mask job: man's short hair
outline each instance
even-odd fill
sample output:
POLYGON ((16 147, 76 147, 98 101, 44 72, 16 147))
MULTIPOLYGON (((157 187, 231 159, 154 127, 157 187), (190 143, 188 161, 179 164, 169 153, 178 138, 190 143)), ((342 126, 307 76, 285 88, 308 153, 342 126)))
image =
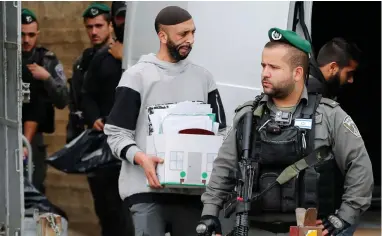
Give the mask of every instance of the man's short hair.
POLYGON ((317 57, 317 62, 320 67, 328 64, 332 62, 336 62, 339 66, 341 68, 345 67, 349 65, 351 60, 353 60, 359 63, 360 61, 360 56, 361 52, 359 48, 358 48, 356 44, 347 42, 344 38, 336 37, 331 40, 324 45, 320 50, 317 57))
POLYGON ((265 46, 265 48, 273 48, 279 46, 281 46, 287 48, 288 52, 285 59, 292 69, 294 69, 300 66, 303 68, 303 75, 305 79, 306 77, 308 72, 309 62, 309 58, 308 54, 293 46, 288 43, 281 41, 269 41, 265 46))
POLYGON ((161 25, 175 25, 189 20, 193 18, 192 17, 188 11, 184 9, 177 6, 169 6, 164 8, 158 13, 158 14, 155 19, 154 26, 157 33, 159 33, 161 25))

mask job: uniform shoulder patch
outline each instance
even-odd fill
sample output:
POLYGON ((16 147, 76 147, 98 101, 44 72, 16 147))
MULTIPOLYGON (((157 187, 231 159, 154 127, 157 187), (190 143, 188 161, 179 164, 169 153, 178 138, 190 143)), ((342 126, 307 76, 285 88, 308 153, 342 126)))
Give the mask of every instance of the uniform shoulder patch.
POLYGON ((334 108, 339 105, 339 103, 333 100, 326 98, 321 98, 320 104, 324 104, 333 108, 334 108))
POLYGON ((357 137, 361 137, 361 135, 356 125, 350 116, 346 116, 343 122, 343 126, 347 129, 353 134, 357 137))
POLYGON ((57 73, 58 77, 62 79, 62 80, 66 80, 66 77, 64 71, 63 65, 60 63, 58 63, 55 67, 55 72, 57 73))

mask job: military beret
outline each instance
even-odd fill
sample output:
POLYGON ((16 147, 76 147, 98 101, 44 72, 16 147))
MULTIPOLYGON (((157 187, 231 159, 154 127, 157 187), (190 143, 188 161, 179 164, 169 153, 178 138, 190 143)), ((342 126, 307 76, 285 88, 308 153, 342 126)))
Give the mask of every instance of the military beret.
POLYGON ((277 28, 271 28, 268 32, 269 39, 272 41, 279 41, 287 43, 304 52, 308 54, 311 52, 311 44, 306 40, 299 36, 296 32, 288 30, 284 30, 277 28))
POLYGON ((110 13, 110 9, 107 5, 99 3, 92 3, 94 4, 89 5, 83 13, 82 17, 95 17, 102 14, 109 13, 110 13))
POLYGON ((22 24, 29 24, 33 22, 37 21, 36 15, 30 10, 25 8, 23 9, 22 10, 22 17, 21 15, 22 24))

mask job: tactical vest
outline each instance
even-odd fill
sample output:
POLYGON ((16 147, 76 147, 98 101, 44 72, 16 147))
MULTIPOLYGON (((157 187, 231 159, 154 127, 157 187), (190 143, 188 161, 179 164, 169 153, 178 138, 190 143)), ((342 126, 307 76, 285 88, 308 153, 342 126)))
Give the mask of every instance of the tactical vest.
MULTIPOLYGON (((308 101, 308 105, 304 106, 299 114, 294 118, 289 126, 280 126, 277 134, 272 133, 267 125, 271 125, 273 120, 270 111, 265 104, 261 105, 263 109, 260 116, 255 116, 254 133, 250 158, 256 163, 257 169, 254 179, 253 193, 258 194, 276 181, 280 174, 284 170, 289 166, 306 157, 314 151, 315 112, 321 100, 321 95, 309 94, 308 101), (313 121, 310 129, 295 126, 295 119, 310 119, 313 121)), ((334 159, 330 159, 318 163, 301 171, 298 175, 282 185, 276 185, 252 203, 250 215, 254 216, 269 213, 290 213, 294 214, 296 208, 301 207, 306 208, 313 207, 317 208, 319 217, 326 216, 330 213, 333 213, 340 207, 343 190, 343 177, 334 159)), ((240 147, 241 147, 242 122, 238 124, 237 141, 238 153, 241 153, 240 147)), ((324 148, 326 153, 330 152, 329 148, 324 148)))
POLYGON ((91 61, 96 53, 97 49, 93 48, 86 48, 83 53, 81 60, 76 64, 74 69, 73 70, 73 75, 70 81, 70 93, 71 99, 73 102, 74 107, 72 107, 71 111, 74 112, 81 110, 80 106, 81 102, 81 91, 85 76, 88 69, 91 61))
POLYGON ((44 55, 49 51, 42 47, 36 47, 31 55, 27 57, 23 54, 22 65, 22 80, 26 83, 30 83, 30 96, 31 102, 38 100, 43 101, 40 103, 44 104, 45 110, 45 116, 43 122, 42 120, 38 127, 38 132, 53 133, 55 129, 54 121, 55 117, 54 107, 49 97, 48 93, 44 87, 43 81, 38 80, 34 79, 30 71, 26 66, 27 64, 31 64, 35 63, 41 66, 47 63, 44 61, 50 59, 44 55))

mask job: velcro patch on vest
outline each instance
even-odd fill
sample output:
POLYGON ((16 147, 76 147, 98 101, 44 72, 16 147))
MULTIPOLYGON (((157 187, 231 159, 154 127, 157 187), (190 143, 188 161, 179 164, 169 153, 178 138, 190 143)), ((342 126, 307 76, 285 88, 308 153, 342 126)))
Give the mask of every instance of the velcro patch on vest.
POLYGON ((312 120, 310 119, 295 119, 294 125, 300 128, 305 129, 311 129, 312 125, 312 120))
POLYGON ((344 127, 347 129, 353 134, 357 137, 361 137, 361 135, 356 125, 353 120, 352 120, 350 116, 349 116, 345 117, 345 118, 343 122, 344 127))

